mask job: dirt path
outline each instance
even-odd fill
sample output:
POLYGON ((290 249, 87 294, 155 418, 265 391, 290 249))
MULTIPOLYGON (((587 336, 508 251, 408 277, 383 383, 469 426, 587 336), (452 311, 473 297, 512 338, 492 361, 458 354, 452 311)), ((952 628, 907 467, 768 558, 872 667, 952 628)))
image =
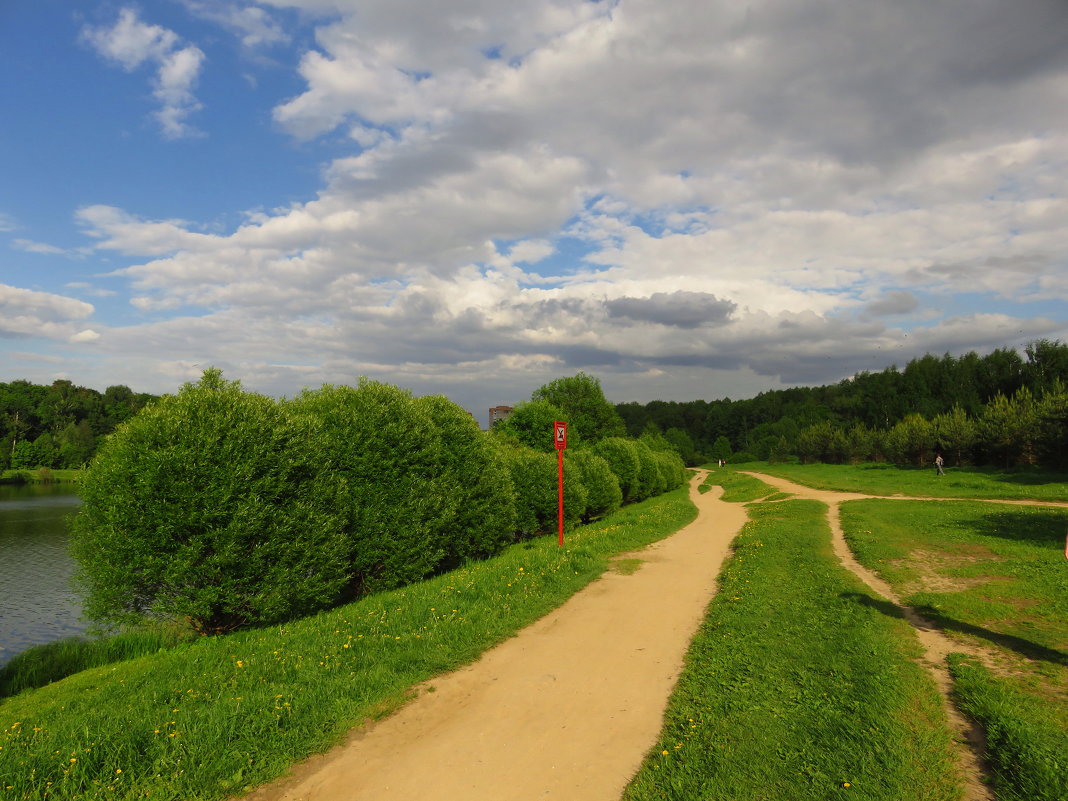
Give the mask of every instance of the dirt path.
POLYGON ((779 491, 790 493, 796 497, 821 501, 827 505, 834 551, 844 565, 875 591, 899 607, 905 618, 914 628, 925 654, 924 663, 942 694, 946 712, 960 744, 959 759, 965 782, 965 801, 993 801, 994 795, 983 780, 989 775, 984 763, 985 739, 982 730, 964 717, 951 702, 952 682, 945 659, 952 652, 967 653, 983 658, 984 652, 948 638, 933 624, 905 605, 886 582, 856 561, 844 538, 840 522, 839 504, 848 500, 875 498, 879 499, 932 501, 967 500, 1015 505, 1066 507, 1068 503, 1043 501, 882 496, 814 489, 766 474, 744 471, 749 475, 762 481, 779 491))
POLYGON ((690 494, 700 513, 696 521, 672 536, 633 555, 643 562, 632 575, 609 573, 515 637, 486 653, 477 663, 431 682, 415 699, 390 718, 352 734, 346 744, 298 766, 291 777, 255 790, 245 801, 423 801, 532 801, 543 798, 564 801, 616 801, 658 736, 668 698, 681 670, 683 657, 716 588, 716 578, 733 539, 748 518, 743 506, 719 501, 719 487, 704 495, 697 492, 703 473, 692 481, 690 494))

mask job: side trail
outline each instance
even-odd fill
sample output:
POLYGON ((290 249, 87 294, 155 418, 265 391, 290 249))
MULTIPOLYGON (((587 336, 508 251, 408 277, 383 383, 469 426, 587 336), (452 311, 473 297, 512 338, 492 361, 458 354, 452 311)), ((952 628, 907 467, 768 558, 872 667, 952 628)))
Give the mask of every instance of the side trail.
POLYGON ((428 683, 409 704, 385 720, 353 731, 347 743, 299 765, 290 777, 254 790, 245 801, 416 801, 432 797, 437 801, 579 801, 616 801, 659 735, 668 699, 682 668, 684 655, 716 590, 716 580, 732 541, 748 518, 744 506, 722 502, 719 487, 703 495, 696 490, 706 473, 691 481, 690 496, 698 509, 698 519, 675 534, 632 555, 643 563, 632 575, 609 572, 548 615, 483 655, 478 662, 428 683))
MULTIPOLYGON (((987 655, 984 651, 950 639, 936 626, 903 602, 886 582, 857 562, 845 540, 840 521, 839 505, 844 501, 874 498, 889 500, 943 501, 962 499, 924 497, 882 496, 814 489, 773 476, 755 472, 741 471, 797 498, 817 500, 826 504, 834 551, 842 563, 874 591, 894 604, 913 627, 924 652, 923 664, 929 671, 943 698, 943 703, 958 744, 958 759, 965 785, 964 801, 994 801, 994 794, 985 781, 990 776, 985 764, 986 743, 983 731, 961 714, 952 701, 952 682, 946 659, 950 653, 966 653, 984 660, 987 655)), ((968 499, 991 503, 1052 507, 1068 507, 1068 503, 1039 501, 968 499)))

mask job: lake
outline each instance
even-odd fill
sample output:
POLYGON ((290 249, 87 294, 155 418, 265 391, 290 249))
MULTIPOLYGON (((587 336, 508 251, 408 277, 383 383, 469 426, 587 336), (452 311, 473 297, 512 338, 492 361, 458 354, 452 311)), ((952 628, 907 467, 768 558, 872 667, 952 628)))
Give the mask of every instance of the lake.
POLYGON ((70 588, 69 579, 75 567, 67 549, 68 537, 66 518, 77 509, 80 502, 69 484, 29 484, 20 486, 0 484, 0 665, 26 648, 83 632, 87 625, 79 619, 81 606, 79 599, 70 588))

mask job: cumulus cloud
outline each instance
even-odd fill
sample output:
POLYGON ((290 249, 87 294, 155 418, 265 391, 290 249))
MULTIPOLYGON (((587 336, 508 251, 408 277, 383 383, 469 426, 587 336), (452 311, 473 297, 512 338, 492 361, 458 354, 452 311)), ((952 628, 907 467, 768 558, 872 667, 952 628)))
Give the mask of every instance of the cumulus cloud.
POLYGON ((53 339, 66 339, 80 330, 78 322, 92 315, 95 309, 90 303, 58 295, 0 284, 0 337, 22 337, 37 336, 53 339))
POLYGON ((171 30, 141 21, 135 9, 127 7, 121 10, 115 23, 110 26, 84 26, 81 37, 102 56, 118 63, 129 73, 148 62, 156 68, 153 93, 162 106, 154 114, 165 137, 174 139, 198 135, 199 131, 187 122, 186 118, 203 107, 193 93, 205 57, 203 51, 193 44, 183 44, 180 37, 171 30))
MULTIPOLYGON (((297 70, 305 86, 274 109, 275 121, 298 138, 340 133, 353 149, 327 165, 315 199, 251 217, 233 231, 207 234, 185 220, 151 220, 113 206, 87 205, 76 216, 99 250, 125 257, 137 309, 170 318, 102 336, 97 346, 162 356, 183 379, 190 363, 227 363, 281 392, 292 381, 346 380, 360 372, 432 390, 474 393, 490 379, 509 389, 574 368, 602 369, 606 386, 637 394, 643 380, 705 398, 740 392, 700 383, 734 376, 749 392, 779 384, 822 382, 932 352, 999 346, 1065 330, 1064 323, 1026 309, 1034 299, 1068 301, 1062 243, 1068 239, 1068 96, 1068 6, 1049 0, 1010 5, 984 0, 878 2, 850 9, 826 0, 749 5, 701 0, 601 2, 463 0, 431 15, 415 0, 272 0, 271 7, 301 10, 322 21, 297 70), (948 318, 927 304, 965 292, 984 297, 987 307, 948 318)), ((129 69, 155 64, 160 101, 182 125, 203 59, 172 32, 142 22, 127 8, 114 27, 87 32, 96 49, 129 69)), ((185 6, 245 36, 250 47, 280 42, 281 31, 258 6, 187 1, 185 6)))

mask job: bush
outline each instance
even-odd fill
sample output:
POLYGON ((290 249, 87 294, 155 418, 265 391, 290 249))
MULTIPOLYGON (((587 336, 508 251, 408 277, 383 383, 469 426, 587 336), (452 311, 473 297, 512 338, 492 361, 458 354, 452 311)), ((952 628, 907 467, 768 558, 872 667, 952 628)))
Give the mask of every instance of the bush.
POLYGON ((274 622, 323 609, 336 602, 349 577, 340 481, 324 469, 320 438, 312 421, 292 416, 272 399, 242 391, 238 383, 223 381, 220 371, 212 369, 196 384, 186 384, 177 395, 165 397, 118 428, 106 441, 85 472, 78 491, 84 501, 72 527, 72 552, 79 565, 77 580, 85 593, 85 613, 103 623, 139 622, 145 616, 186 621, 199 632, 219 632, 250 623, 274 622))
MULTIPOLYGON (((426 396, 416 400, 416 406, 427 414, 440 439, 436 460, 432 463, 427 492, 438 501, 441 513, 437 523, 440 536, 446 550, 443 566, 455 566, 470 558, 482 558, 496 554, 510 542, 516 519, 514 494, 509 472, 503 457, 494 449, 469 413, 443 396, 426 396)), ((551 428, 546 439, 551 439, 551 428)))
POLYGON ((565 463, 572 462, 581 470, 582 481, 587 491, 587 502, 584 522, 606 515, 618 509, 622 503, 622 494, 618 480, 612 471, 607 461, 589 449, 567 451, 565 463))
POLYGON ((656 452, 654 456, 665 487, 665 491, 669 491, 685 484, 688 476, 685 465, 680 455, 674 452, 656 452))
POLYGON ((666 488, 666 483, 659 469, 655 452, 644 442, 640 440, 632 443, 638 458, 639 465, 634 500, 642 500, 662 493, 666 488))
POLYGON ((442 532, 456 512, 457 500, 437 497, 435 489, 448 479, 437 474, 445 457, 440 436, 427 406, 417 404, 410 392, 382 383, 362 379, 357 387, 325 385, 318 390, 307 390, 287 404, 294 413, 320 428, 326 468, 343 479, 345 489, 340 506, 348 535, 346 557, 351 578, 346 598, 408 584, 431 574, 446 560, 451 544, 442 532))
POLYGON ((552 453, 555 449, 553 434, 553 422, 566 420, 565 414, 561 409, 545 400, 535 400, 518 404, 509 417, 494 424, 493 428, 494 432, 512 439, 526 446, 545 453, 552 453))
POLYGON ((639 477, 640 462, 636 444, 631 440, 620 437, 609 437, 596 444, 592 449, 595 454, 603 458, 608 464, 619 483, 624 502, 628 502, 638 499, 640 490, 639 477))
MULTIPOLYGON (((506 458, 515 494, 516 510, 516 533, 520 538, 530 537, 555 531, 558 526, 558 465, 556 456, 539 452, 523 446, 515 446, 499 441, 502 453, 506 458)), ((564 470, 564 496, 565 528, 570 529, 581 520, 586 512, 587 494, 580 469, 576 463, 569 459, 565 459, 564 470)))

